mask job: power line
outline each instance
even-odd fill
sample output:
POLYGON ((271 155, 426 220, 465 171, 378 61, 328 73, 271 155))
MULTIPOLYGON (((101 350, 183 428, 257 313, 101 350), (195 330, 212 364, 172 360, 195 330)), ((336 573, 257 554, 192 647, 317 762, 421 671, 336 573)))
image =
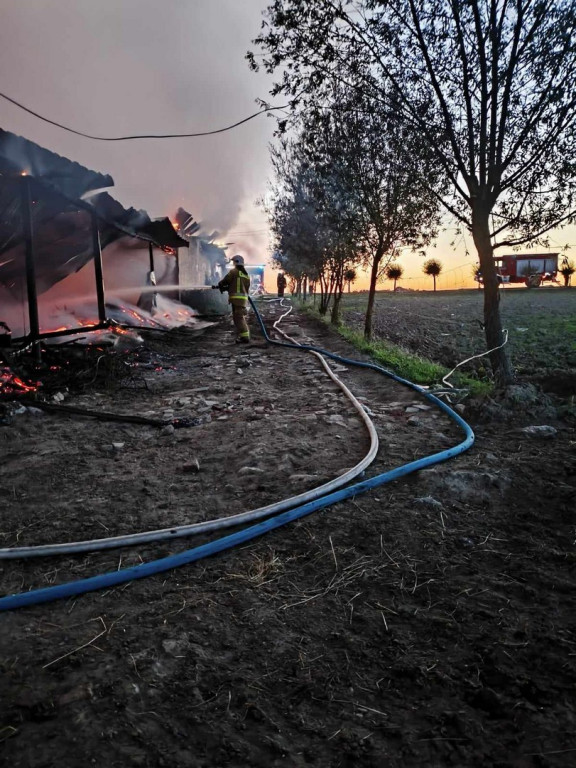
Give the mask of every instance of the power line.
POLYGON ((474 266, 476 264, 473 262, 466 262, 468 263, 461 264, 450 269, 446 270, 442 270, 441 274, 446 274, 450 272, 470 266, 474 266))
POLYGON ((114 137, 104 137, 91 135, 74 129, 45 117, 8 96, 0 92, 1 97, 30 114, 38 118, 43 121, 69 132, 89 139, 101 141, 120 141, 140 139, 188 138, 206 136, 221 133, 232 129, 241 125, 266 112, 270 112, 276 110, 286 109, 288 105, 273 107, 267 107, 229 126, 209 131, 194 133, 166 134, 149 134, 114 137))
POLYGON ((255 234, 263 233, 269 231, 268 228, 266 228, 248 231, 238 231, 226 233, 226 237, 235 236, 239 236, 255 234))

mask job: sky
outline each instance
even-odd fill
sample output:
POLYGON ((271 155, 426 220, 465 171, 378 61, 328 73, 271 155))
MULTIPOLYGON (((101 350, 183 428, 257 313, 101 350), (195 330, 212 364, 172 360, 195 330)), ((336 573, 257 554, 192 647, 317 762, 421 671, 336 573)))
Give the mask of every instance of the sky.
MULTIPOLYGON (((140 133, 174 133, 204 131, 227 126, 259 110, 256 97, 267 98, 271 79, 252 73, 243 57, 259 31, 265 0, 2 0, 2 22, 0 26, 0 90, 44 116, 84 132, 104 136, 140 133)), ((226 133, 200 138, 105 142, 98 142, 75 136, 45 123, 0 98, 0 126, 97 171, 111 174, 116 184, 110 192, 126 206, 145 209, 153 217, 173 214, 179 205, 190 211, 207 232, 218 230, 254 263, 262 263, 268 255, 267 220, 255 201, 265 195, 270 174, 268 145, 274 131, 274 120, 264 114, 226 133)))
MULTIPOLYGON (((268 100, 273 77, 250 71, 244 57, 259 29, 268 0, 2 0, 0 35, 0 90, 38 113, 83 132, 107 136, 140 133, 178 133, 211 130, 233 124, 258 110, 257 97, 268 100)), ((145 209, 153 217, 173 214, 179 205, 190 211, 208 233, 218 230, 222 242, 232 242, 231 251, 243 253, 250 264, 265 263, 269 258, 271 245, 265 213, 256 203, 266 195, 271 178, 269 152, 275 121, 264 114, 233 130, 209 137, 119 142, 98 142, 79 137, 44 123, 0 98, 0 126, 97 171, 112 174, 116 184, 110 192, 126 206, 145 209)), ((427 255, 439 259, 445 268, 437 283, 440 289, 469 285, 476 258, 470 235, 457 237, 457 248, 450 246, 455 232, 448 230, 427 255)), ((406 272, 401 284, 408 288, 430 289, 432 280, 422 275, 422 257, 405 253, 401 260, 406 272)), ((576 238, 574 231, 555 234, 550 249, 576 238)), ((366 278, 361 277, 355 287, 366 288, 366 278)))

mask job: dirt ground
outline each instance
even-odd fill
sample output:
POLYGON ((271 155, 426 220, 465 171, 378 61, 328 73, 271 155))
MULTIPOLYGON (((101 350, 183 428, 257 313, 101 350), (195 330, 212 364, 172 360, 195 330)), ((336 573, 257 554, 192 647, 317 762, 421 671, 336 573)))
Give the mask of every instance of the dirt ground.
MULTIPOLYGON (((425 766, 538 768, 576 765, 575 424, 542 394, 517 408, 511 396, 464 409, 477 435, 473 449, 453 459, 314 514, 238 548, 165 574, 71 599, 0 614, 0 764, 17 768, 108 766, 231 767, 406 768, 425 766), (548 439, 528 436, 523 427, 552 425, 557 433, 548 439)), ((184 524, 251 509, 319 485, 357 463, 367 451, 368 439, 360 418, 311 354, 255 343, 248 348, 234 346, 226 320, 202 332, 146 333, 145 354, 128 352, 114 368, 100 355, 94 373, 64 400, 70 405, 164 419, 193 418, 193 426, 177 430, 30 411, 8 415, 0 429, 0 547, 85 539, 184 524)), ((375 372, 346 366, 337 373, 369 409, 379 434, 381 448, 368 477, 461 442, 461 429, 411 390, 375 372)), ((186 550, 208 539, 197 537, 100 553, 0 563, 0 595, 21 592, 120 569, 186 550)), ((283 322, 287 332, 345 356, 361 357, 328 328, 299 313, 283 322)), ((267 324, 279 315, 276 304, 265 308, 267 324)))

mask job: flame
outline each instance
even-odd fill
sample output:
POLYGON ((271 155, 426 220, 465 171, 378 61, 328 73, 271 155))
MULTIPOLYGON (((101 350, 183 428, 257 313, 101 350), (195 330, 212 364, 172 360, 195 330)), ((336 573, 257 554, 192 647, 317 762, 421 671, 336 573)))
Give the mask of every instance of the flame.
MULTIPOLYGON (((103 329, 91 330, 101 322, 94 314, 95 307, 81 307, 58 306, 54 308, 52 324, 42 328, 46 333, 60 334, 63 340, 72 340, 72 335, 65 334, 69 330, 76 329, 78 343, 102 343, 102 339, 122 333, 126 331, 118 331, 117 324, 130 326, 133 330, 137 328, 168 329, 191 322, 198 324, 195 310, 158 294, 155 306, 149 311, 143 310, 133 305, 121 303, 116 300, 107 303, 107 314, 111 322, 111 327, 103 329), (86 334, 78 333, 78 329, 86 329, 86 334)), ((58 343, 57 337, 53 337, 49 343, 58 343)))
POLYGON ((6 366, 2 366, 0 369, 0 394, 6 394, 10 395, 15 394, 22 394, 27 392, 36 391, 39 384, 37 381, 35 384, 30 383, 28 384, 14 374, 10 368, 6 366))

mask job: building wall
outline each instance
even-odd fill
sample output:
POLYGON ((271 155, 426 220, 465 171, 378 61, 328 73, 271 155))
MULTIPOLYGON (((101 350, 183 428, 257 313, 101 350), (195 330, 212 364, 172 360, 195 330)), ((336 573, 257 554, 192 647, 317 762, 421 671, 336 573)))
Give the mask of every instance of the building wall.
MULTIPOLYGON (((187 290, 200 287, 211 283, 211 265, 209 261, 201 252, 199 238, 191 238, 189 248, 181 248, 178 252, 178 282, 180 286, 181 294, 185 294, 187 290)), ((185 298, 181 300, 186 303, 185 298)))
POLYGON ((227 299, 227 295, 223 295, 218 291, 212 291, 210 286, 217 283, 220 278, 216 267, 202 252, 199 238, 191 237, 189 248, 180 248, 178 252, 178 281, 180 288, 180 301, 196 310, 203 315, 218 315, 227 314, 229 310, 227 299))

